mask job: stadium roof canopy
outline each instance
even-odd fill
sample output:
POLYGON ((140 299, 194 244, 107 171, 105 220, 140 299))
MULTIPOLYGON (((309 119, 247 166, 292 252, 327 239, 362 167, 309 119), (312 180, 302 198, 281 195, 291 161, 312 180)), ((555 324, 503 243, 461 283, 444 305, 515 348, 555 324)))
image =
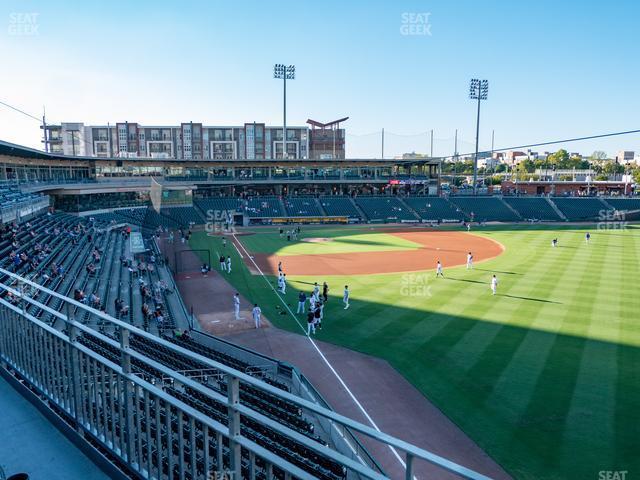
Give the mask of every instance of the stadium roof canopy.
MULTIPOLYGON (((12 156, 26 158, 51 159, 58 159, 71 158, 63 155, 52 154, 28 147, 23 146, 0 140, 0 155, 12 156)), ((72 157, 75 158, 85 158, 89 159, 89 157, 72 157)))

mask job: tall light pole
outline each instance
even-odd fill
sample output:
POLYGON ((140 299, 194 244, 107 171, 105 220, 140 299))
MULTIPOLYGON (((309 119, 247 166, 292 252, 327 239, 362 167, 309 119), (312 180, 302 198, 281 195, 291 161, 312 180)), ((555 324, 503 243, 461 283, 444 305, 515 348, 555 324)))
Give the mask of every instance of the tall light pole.
POLYGON ((487 100, 488 94, 488 80, 471 79, 469 93, 470 99, 477 100, 477 115, 476 136, 476 140, 474 162, 473 189, 474 196, 477 194, 477 168, 478 158, 479 136, 480 108, 481 100, 487 100))
POLYGON ((430 134, 430 158, 433 158, 433 129, 431 129, 430 134))
MULTIPOLYGON (((456 178, 457 174, 458 152, 458 131, 456 128, 455 132, 454 145, 454 166, 453 187, 457 189, 456 178)), ((450 190, 453 192, 453 189, 450 190)))
POLYGON ((295 79, 295 65, 290 65, 286 66, 283 64, 274 64, 274 78, 279 79, 283 79, 283 159, 287 159, 287 140, 286 117, 286 81, 295 79))

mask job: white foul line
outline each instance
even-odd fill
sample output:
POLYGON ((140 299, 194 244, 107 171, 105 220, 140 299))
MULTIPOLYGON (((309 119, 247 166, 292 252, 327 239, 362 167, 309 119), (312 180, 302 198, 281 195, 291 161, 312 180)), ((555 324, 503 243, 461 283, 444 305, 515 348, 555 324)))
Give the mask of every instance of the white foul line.
MULTIPOLYGON (((306 331, 288 305, 284 300, 277 292, 273 286, 266 277, 260 268, 241 242, 238 240, 234 232, 233 237, 245 252, 247 256, 252 262, 262 277, 267 283, 285 307, 293 317, 302 330, 306 337, 311 343, 322 359, 357 406, 367 419, 374 429, 381 433, 383 433, 359 401, 346 384, 342 378, 337 372, 332 365, 321 351, 314 340, 306 334, 306 331)), ((391 445, 387 445, 404 469, 406 469, 406 464, 395 448, 391 445)))
MULTIPOLYGON (((231 243, 233 244, 241 259, 245 258, 244 257, 238 248, 235 242, 232 241, 231 243)), ((239 242, 235 236, 235 234, 233 234, 234 241, 235 239, 239 244, 239 242)), ((247 256, 249 256, 248 252, 247 251, 247 256)), ((244 250, 244 247, 243 248, 244 250)), ((246 250, 245 251, 246 253, 246 250)))

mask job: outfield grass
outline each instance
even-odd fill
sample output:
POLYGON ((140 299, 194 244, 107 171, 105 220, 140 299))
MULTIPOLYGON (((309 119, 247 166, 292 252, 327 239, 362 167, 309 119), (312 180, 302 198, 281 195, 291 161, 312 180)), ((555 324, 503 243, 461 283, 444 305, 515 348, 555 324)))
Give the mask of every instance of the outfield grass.
MULTIPOLYGON (((420 274, 394 274, 322 278, 290 277, 287 302, 296 306, 297 288, 310 289, 308 282, 327 281, 333 288, 319 339, 386 359, 512 475, 522 479, 599 479, 599 471, 629 471, 627 478, 640 478, 640 295, 636 284, 640 270, 640 230, 614 231, 592 231, 591 245, 584 244, 584 229, 533 226, 525 227, 487 227, 473 232, 497 240, 507 248, 503 255, 478 265, 471 273, 463 267, 445 269, 446 279, 435 279, 433 270, 420 274), (341 309, 342 285, 349 283, 353 303, 347 312, 341 309), (500 279, 499 296, 490 295, 489 282, 492 272, 500 279), (557 236, 560 247, 552 250, 550 240, 557 236)), ((249 300, 259 302, 269 319, 279 327, 301 334, 300 327, 290 315, 279 315, 273 293, 261 277, 252 276, 233 251, 235 269, 229 279, 249 300)), ((271 229, 241 239, 248 248, 267 253, 290 247, 271 229)), ((303 236, 344 236, 336 241, 353 246, 348 237, 366 234, 366 228, 304 229, 303 236)), ((191 246, 220 251, 220 240, 195 233, 191 246)))

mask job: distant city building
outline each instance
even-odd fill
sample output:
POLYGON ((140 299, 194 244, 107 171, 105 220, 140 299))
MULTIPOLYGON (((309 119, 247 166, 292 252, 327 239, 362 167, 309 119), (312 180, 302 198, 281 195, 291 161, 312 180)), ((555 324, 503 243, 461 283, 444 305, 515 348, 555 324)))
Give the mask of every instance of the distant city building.
POLYGON ((504 157, 504 162, 511 165, 516 164, 525 159, 529 158, 526 152, 518 151, 506 151, 504 157))
MULTIPOLYGON (((48 152, 74 156, 175 159, 195 160, 246 159, 283 159, 283 128, 279 126, 268 126, 263 123, 246 123, 242 126, 206 126, 201 123, 182 123, 178 126, 145 126, 132 122, 119 122, 112 125, 86 125, 82 123, 63 123, 59 125, 46 125, 45 148, 48 152)), ((345 158, 345 129, 311 129, 305 126, 287 126, 286 157, 290 159, 345 158)))
POLYGON ((483 168, 492 169, 503 163, 501 159, 499 159, 491 157, 486 157, 488 158, 479 158, 478 161, 478 167, 483 168))
POLYGON ((620 163, 624 164, 628 162, 631 163, 635 161, 635 152, 633 151, 629 151, 621 150, 616 153, 616 160, 620 163))

